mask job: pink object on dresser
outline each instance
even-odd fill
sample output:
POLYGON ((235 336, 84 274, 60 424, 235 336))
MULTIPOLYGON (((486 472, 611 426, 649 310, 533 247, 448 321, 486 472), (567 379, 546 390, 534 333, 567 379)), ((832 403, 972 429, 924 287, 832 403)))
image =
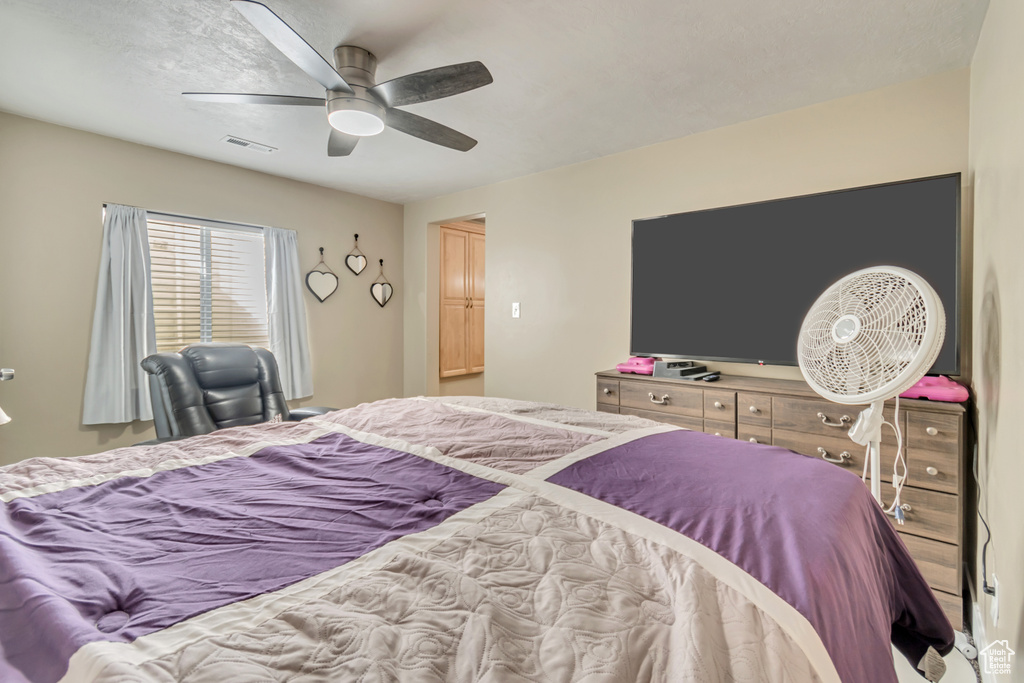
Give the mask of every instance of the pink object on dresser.
POLYGON ((653 373, 655 358, 650 358, 632 357, 627 362, 618 364, 615 368, 622 373, 627 373, 652 375, 653 373))
POLYGON ((926 376, 906 391, 899 395, 903 398, 923 398, 936 401, 951 402, 965 402, 969 397, 969 393, 966 387, 944 376, 926 376))

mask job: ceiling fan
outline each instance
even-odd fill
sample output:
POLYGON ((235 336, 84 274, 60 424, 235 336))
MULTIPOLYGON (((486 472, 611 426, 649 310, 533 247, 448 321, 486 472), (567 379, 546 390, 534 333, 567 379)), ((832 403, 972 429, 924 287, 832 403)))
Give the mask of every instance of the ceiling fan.
POLYGON ((395 107, 436 100, 478 88, 493 82, 492 76, 481 62, 475 61, 435 68, 407 75, 379 84, 375 83, 376 57, 364 48, 347 45, 337 46, 334 51, 335 66, 331 65, 297 33, 265 5, 253 0, 231 0, 232 5, 281 52, 326 89, 326 98, 260 94, 184 92, 185 97, 194 100, 219 103, 303 106, 326 106, 328 122, 332 126, 328 144, 328 155, 334 157, 349 156, 361 137, 376 135, 387 126, 429 142, 463 152, 474 147, 478 141, 446 126, 395 107))

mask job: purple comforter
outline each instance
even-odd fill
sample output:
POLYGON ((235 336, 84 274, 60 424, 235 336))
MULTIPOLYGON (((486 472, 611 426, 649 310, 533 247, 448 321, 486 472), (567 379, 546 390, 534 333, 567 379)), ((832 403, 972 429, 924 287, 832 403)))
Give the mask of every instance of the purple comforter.
MULTIPOLYGON (((252 452, 145 474, 103 460, 103 481, 85 484, 40 475, 38 491, 12 475, 19 488, 0 487, 7 500, 0 515, 0 681, 58 681, 78 652, 90 680, 219 680, 244 658, 283 675, 312 665, 276 656, 270 664, 238 644, 264 630, 263 621, 243 626, 237 606, 274 597, 336 573, 339 586, 386 585, 379 605, 355 592, 340 601, 341 624, 370 614, 391 624, 387 648, 371 639, 359 646, 394 657, 400 678, 407 647, 426 661, 449 661, 436 677, 452 680, 470 648, 469 627, 487 613, 486 627, 498 634, 539 630, 517 648, 487 647, 469 660, 486 661, 492 676, 513 665, 523 680, 555 680, 544 641, 563 628, 566 617, 547 619, 512 606, 527 598, 541 613, 558 599, 565 615, 574 610, 571 591, 546 588, 562 570, 577 584, 600 564, 596 538, 627 533, 626 546, 651 549, 637 567, 672 570, 691 560, 650 541, 665 527, 712 550, 786 602, 798 615, 772 615, 761 605, 759 623, 783 624, 785 648, 746 642, 724 648, 754 648, 777 680, 792 680, 802 663, 769 650, 811 651, 784 624, 809 621, 842 681, 895 681, 889 649, 890 637, 915 664, 929 646, 948 653, 953 632, 899 539, 856 475, 786 451, 637 422, 619 422, 606 433, 578 423, 578 411, 566 413, 565 425, 527 417, 466 408, 437 401, 405 400, 332 413, 315 429, 306 422, 299 443, 258 447, 267 433, 286 434, 286 425, 254 431, 252 452), (476 600, 483 577, 478 568, 513 561, 510 548, 537 547, 524 555, 528 564, 549 562, 529 575, 517 573, 476 600), (386 554, 378 573, 416 552, 416 570, 350 580, 346 568, 386 554), (188 652, 222 642, 224 668, 204 679, 185 659, 188 652), (597 528, 570 558, 566 523, 587 511, 597 505, 597 528), (512 454, 506 469, 494 457, 495 430, 507 429, 518 443, 541 443, 526 458, 512 454), (462 598, 441 611, 411 604, 434 605, 431 580, 451 574, 446 580, 462 598), (425 654, 416 649, 425 623, 448 635, 425 654), (185 625, 208 622, 203 636, 169 645, 185 625), (410 436, 401 415, 424 422, 417 438, 410 436), (392 603, 406 579, 417 596, 392 603), (517 510, 506 532, 498 511, 517 510), (380 422, 371 433, 367 416, 377 411, 380 422), (529 619, 515 628, 501 621, 505 611, 509 620, 529 619), (95 646, 105 641, 124 644, 110 651, 95 646), (566 489, 588 497, 584 509, 566 489), (434 533, 441 545, 421 546, 434 533), (460 547, 456 551, 439 551, 445 542, 460 547), (532 656, 537 670, 521 668, 532 656), (480 448, 467 446, 480 433, 480 448)), ((608 597, 600 612, 575 623, 568 632, 613 632, 632 673, 608 674, 676 681, 684 650, 662 656, 650 643, 630 653, 630 639, 647 628, 654 642, 676 642, 681 624, 646 612, 627 628, 621 600, 608 597)), ((582 673, 601 652, 584 643, 571 668, 582 673)), ((626 592, 645 584, 617 559, 610 575, 628 578, 626 592)), ((687 580, 679 580, 660 604, 683 604, 687 580)), ((274 629, 310 631, 281 611, 274 629)), ((734 586, 719 586, 719 601, 746 602, 734 586)), ((334 663, 363 661, 343 648, 334 655, 334 663)), ((332 631, 315 633, 334 649, 332 631)), ((373 671, 380 654, 364 657, 373 671)))
POLYGON ((882 681, 879 662, 864 653, 884 651, 892 639, 915 665, 931 645, 948 653, 952 643, 952 628, 903 545, 859 477, 824 462, 772 446, 747 444, 698 432, 681 431, 655 435, 597 454, 554 475, 549 481, 576 490, 658 522, 709 547, 751 574, 807 617, 821 637, 845 681, 882 681))

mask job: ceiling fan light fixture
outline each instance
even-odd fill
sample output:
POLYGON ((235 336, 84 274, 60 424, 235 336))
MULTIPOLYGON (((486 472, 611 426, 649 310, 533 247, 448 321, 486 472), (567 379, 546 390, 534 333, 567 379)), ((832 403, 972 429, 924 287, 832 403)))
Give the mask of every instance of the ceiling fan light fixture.
POLYGON ((385 129, 385 111, 384 107, 374 102, 359 98, 343 97, 329 100, 327 104, 329 124, 338 131, 351 135, 362 137, 377 135, 385 129))

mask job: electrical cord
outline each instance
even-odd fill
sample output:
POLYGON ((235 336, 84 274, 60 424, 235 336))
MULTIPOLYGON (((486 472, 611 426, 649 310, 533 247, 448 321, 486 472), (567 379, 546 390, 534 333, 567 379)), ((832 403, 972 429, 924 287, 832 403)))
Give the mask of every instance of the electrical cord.
MULTIPOLYGON (((979 517, 986 529, 987 537, 983 547, 981 560, 982 578, 982 587, 983 593, 992 596, 996 593, 995 588, 989 585, 987 581, 987 563, 986 559, 987 549, 991 539, 991 532, 987 523, 979 511, 979 517)), ((979 495, 980 493, 980 485, 979 487, 979 495)))
POLYGON ((896 490, 894 501, 886 511, 887 514, 894 514, 898 524, 903 526, 905 517, 902 510, 900 498, 903 486, 907 478, 907 466, 903 455, 902 432, 899 426, 899 396, 895 396, 894 422, 883 421, 883 425, 887 425, 894 431, 897 442, 897 452, 893 469, 893 485, 896 490), (902 476, 898 470, 902 466, 902 476))
POLYGON ((979 460, 976 449, 972 470, 974 475, 978 498, 977 513, 985 528, 987 537, 982 549, 981 557, 982 589, 983 593, 987 595, 994 596, 996 592, 994 587, 989 585, 987 581, 987 550, 992 538, 990 528, 981 510, 981 505, 982 491, 980 482, 979 467, 979 460))
MULTIPOLYGON (((885 512, 894 516, 898 525, 903 525, 905 518, 900 499, 903 486, 907 478, 907 465, 903 455, 902 440, 902 432, 899 426, 899 396, 895 396, 894 424, 883 419, 882 424, 890 427, 894 432, 897 442, 897 451, 893 469, 893 486, 896 490, 894 501, 885 512), (899 471, 902 466, 903 472, 899 471)), ((872 456, 870 442, 867 447, 862 475, 862 480, 867 482, 869 464, 872 456)), ((879 442, 879 453, 876 457, 880 457, 881 444, 879 442)))

